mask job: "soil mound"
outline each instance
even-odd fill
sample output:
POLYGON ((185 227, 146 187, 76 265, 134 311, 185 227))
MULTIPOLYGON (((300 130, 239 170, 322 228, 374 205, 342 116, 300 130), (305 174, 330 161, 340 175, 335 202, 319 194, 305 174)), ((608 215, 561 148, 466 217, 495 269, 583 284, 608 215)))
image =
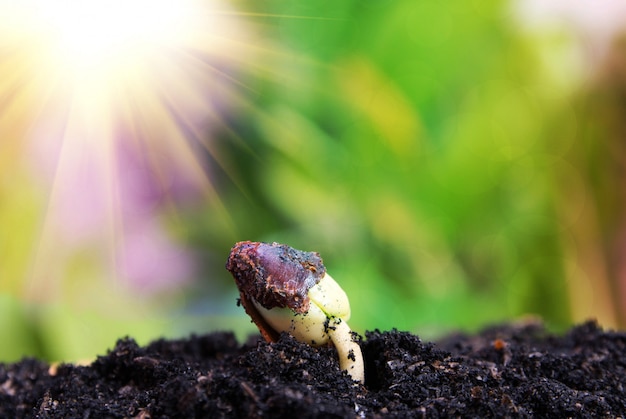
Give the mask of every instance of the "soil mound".
POLYGON ((494 326, 474 335, 454 335, 436 343, 422 342, 417 336, 396 330, 367 332, 361 344, 366 366, 365 386, 356 386, 340 368, 333 347, 313 348, 283 334, 277 343, 268 344, 256 338, 243 345, 239 344, 232 333, 216 333, 177 340, 158 340, 142 348, 129 338, 121 339, 108 353, 87 366, 65 364, 53 367, 42 361, 27 359, 11 364, 0 364, 0 418, 296 418, 463 417, 593 417, 626 418, 626 333, 605 331, 592 321, 573 328, 563 336, 550 335, 539 323, 494 326))

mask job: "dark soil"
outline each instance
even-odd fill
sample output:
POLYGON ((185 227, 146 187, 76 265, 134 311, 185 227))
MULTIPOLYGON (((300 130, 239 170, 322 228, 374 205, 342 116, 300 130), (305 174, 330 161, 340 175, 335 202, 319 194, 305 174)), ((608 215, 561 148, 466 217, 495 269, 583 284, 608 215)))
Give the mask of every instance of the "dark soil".
POLYGON ((436 344, 423 342, 416 336, 402 331, 368 332, 361 343, 366 365, 366 386, 355 386, 346 374, 340 371, 334 348, 313 348, 284 334, 277 343, 269 344, 253 338, 248 344, 240 345, 231 333, 218 333, 179 340, 159 340, 141 348, 130 338, 120 340, 112 350, 88 366, 61 365, 52 368, 46 363, 31 358, 12 364, 0 364, 0 418, 207 418, 264 417, 279 418, 478 417, 604 417, 609 418, 626 417, 626 333, 602 331, 595 323, 590 322, 574 328, 563 336, 550 336, 540 324, 507 325, 491 328, 475 335, 454 335, 436 344))

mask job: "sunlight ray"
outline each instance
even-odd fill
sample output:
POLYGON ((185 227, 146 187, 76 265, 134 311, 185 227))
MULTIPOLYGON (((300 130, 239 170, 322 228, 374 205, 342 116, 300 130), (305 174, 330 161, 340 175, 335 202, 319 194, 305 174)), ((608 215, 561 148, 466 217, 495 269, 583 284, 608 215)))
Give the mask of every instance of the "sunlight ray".
POLYGON ((198 191, 217 209, 225 224, 231 223, 205 167, 206 137, 214 129, 220 129, 222 115, 239 101, 238 90, 250 89, 240 76, 254 57, 249 25, 220 0, 26 0, 19 2, 0 0, 0 107, 0 134, 4 149, 23 149, 47 193, 47 204, 27 289, 34 299, 45 298, 58 292, 52 280, 68 273, 49 269, 54 261, 68 257, 63 246, 89 243, 108 260, 113 270, 120 266, 119 249, 124 247, 128 230, 158 218, 153 207, 186 189, 198 191))

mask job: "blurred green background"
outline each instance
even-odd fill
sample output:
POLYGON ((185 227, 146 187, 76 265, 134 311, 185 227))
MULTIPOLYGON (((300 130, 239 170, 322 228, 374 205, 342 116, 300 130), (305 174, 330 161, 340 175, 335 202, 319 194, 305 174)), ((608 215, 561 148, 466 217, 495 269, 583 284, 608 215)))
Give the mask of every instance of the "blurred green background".
MULTIPOLYGON (((41 255, 40 242, 49 196, 36 185, 27 163, 32 151, 19 146, 22 133, 6 111, 0 123, 0 137, 10 139, 0 149, 0 362, 32 355, 51 360, 89 359, 111 347, 119 336, 131 335, 140 341, 220 330, 234 330, 241 340, 256 330, 236 301, 238 292, 224 265, 231 246, 241 240, 277 242, 320 253, 328 270, 349 295, 353 312, 350 324, 355 331, 398 328, 430 339, 456 329, 471 331, 485 325, 537 314, 555 331, 590 317, 607 327, 626 326, 626 266, 620 259, 626 245, 625 193, 623 189, 626 58, 623 41, 605 40, 602 54, 590 48, 596 38, 554 13, 539 25, 513 3, 501 1, 447 2, 404 0, 332 1, 241 1, 236 4, 239 18, 256 31, 255 58, 234 75, 237 95, 219 123, 206 132, 196 153, 206 172, 209 186, 183 200, 161 199, 153 210, 173 253, 184 248, 194 269, 182 271, 186 281, 136 287, 115 279, 98 244, 70 247, 61 258, 45 259, 45 270, 31 268, 41 255)), ((158 272, 175 262, 156 256, 142 261, 158 272)), ((12 99, 8 84, 0 85, 0 106, 8 110, 12 99)))

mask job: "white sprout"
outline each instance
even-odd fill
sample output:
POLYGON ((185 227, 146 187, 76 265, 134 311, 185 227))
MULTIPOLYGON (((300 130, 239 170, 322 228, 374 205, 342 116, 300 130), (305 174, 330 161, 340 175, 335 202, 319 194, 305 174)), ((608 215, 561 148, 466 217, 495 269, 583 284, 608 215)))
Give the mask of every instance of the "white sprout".
POLYGON ((297 340, 317 346, 332 342, 338 353, 340 367, 348 373, 356 382, 364 383, 364 366, 362 353, 359 344, 354 340, 352 332, 347 323, 350 316, 350 307, 347 295, 339 285, 327 272, 320 281, 309 290, 308 295, 311 301, 309 310, 303 314, 296 313, 287 307, 267 309, 253 299, 253 304, 269 325, 277 331, 287 332, 294 336, 297 340))

